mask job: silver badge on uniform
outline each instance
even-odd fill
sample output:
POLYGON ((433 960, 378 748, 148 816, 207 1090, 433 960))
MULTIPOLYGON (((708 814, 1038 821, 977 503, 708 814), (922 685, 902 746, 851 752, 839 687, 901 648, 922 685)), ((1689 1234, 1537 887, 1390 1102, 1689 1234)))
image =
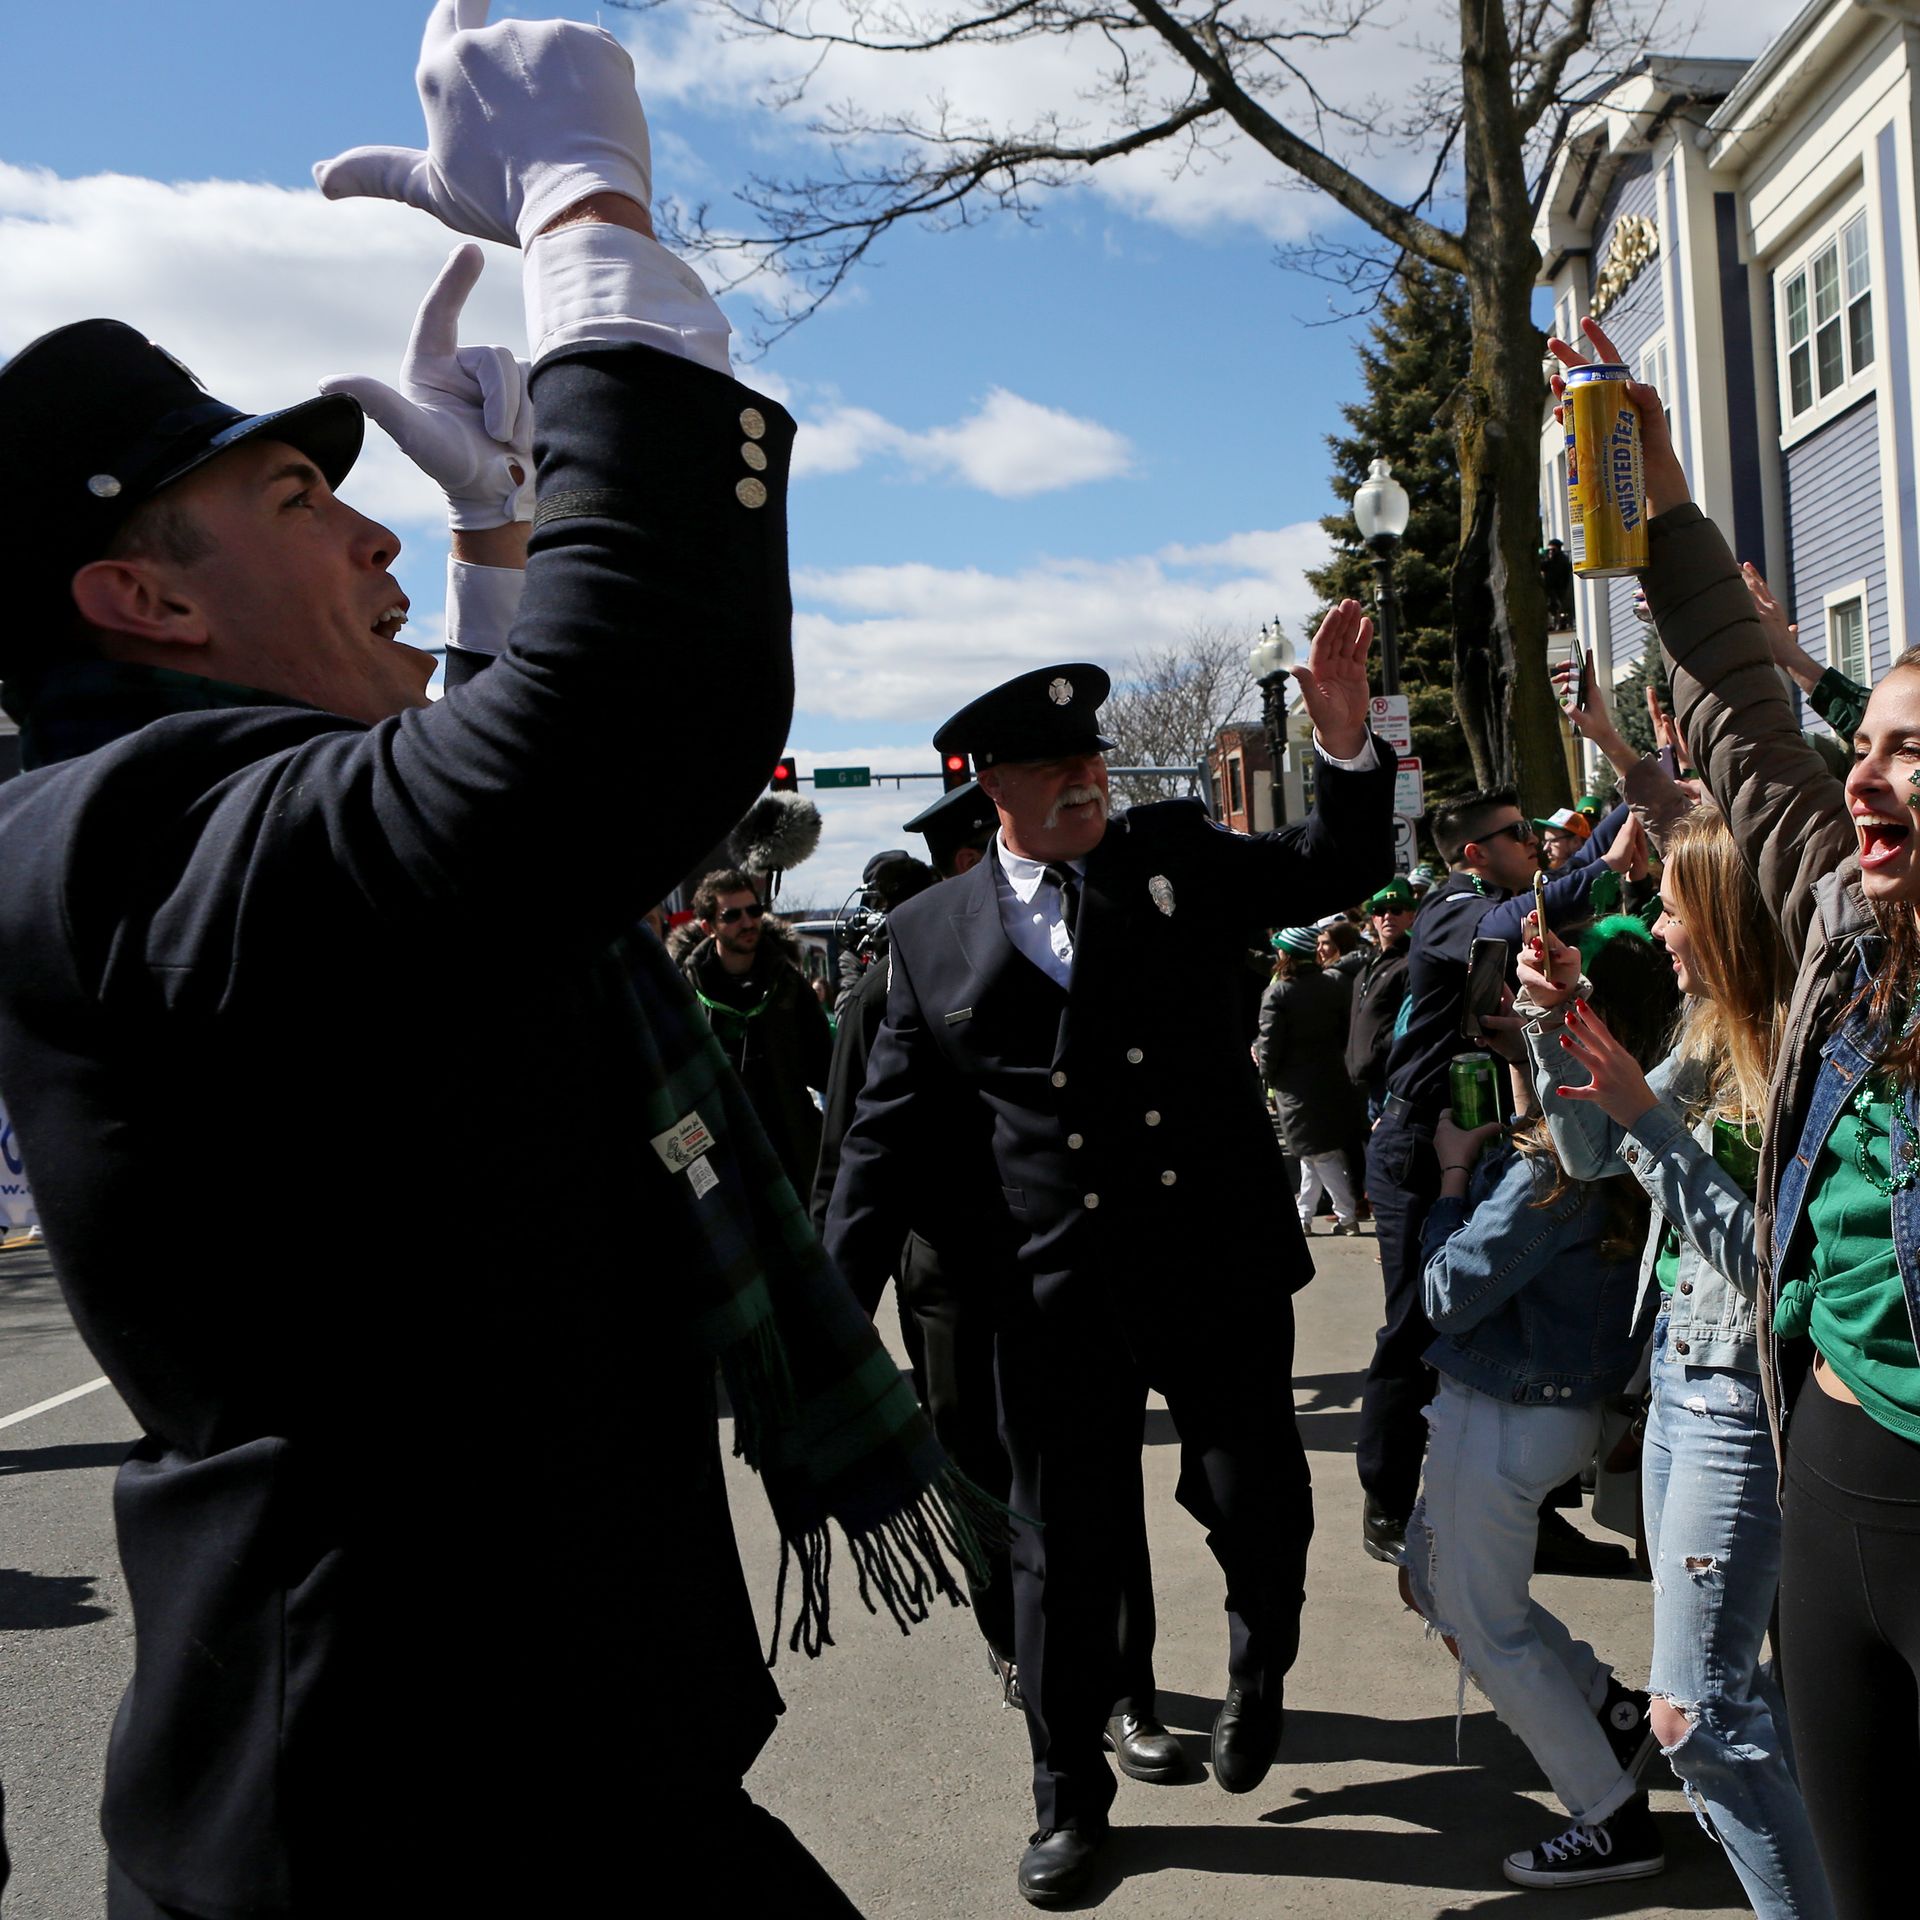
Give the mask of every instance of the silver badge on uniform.
POLYGON ((1074 696, 1073 684, 1063 676, 1057 676, 1050 681, 1047 689, 1050 700, 1055 704, 1063 707, 1070 704, 1074 696))
POLYGON ((1153 903, 1163 915, 1171 916, 1175 909, 1175 894, 1170 880, 1164 875, 1155 875, 1148 880, 1148 892, 1153 903))

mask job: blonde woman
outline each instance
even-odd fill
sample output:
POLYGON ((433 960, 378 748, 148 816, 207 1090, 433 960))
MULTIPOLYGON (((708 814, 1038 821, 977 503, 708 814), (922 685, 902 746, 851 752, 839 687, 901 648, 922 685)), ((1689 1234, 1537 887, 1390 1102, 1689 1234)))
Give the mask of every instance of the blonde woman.
POLYGON ((1651 1729, 1703 1821, 1721 1842, 1760 1920, 1793 1920, 1832 1912, 1814 1836, 1788 1759, 1784 1698, 1761 1649, 1778 1590, 1783 1538, 1772 1447, 1760 1381, 1753 1193, 1761 1122, 1793 977, 1777 929, 1718 809, 1700 807, 1667 834, 1656 936, 1666 947, 1685 1006, 1672 1050, 1648 1075, 1579 996, 1578 954, 1547 936, 1546 952, 1530 940, 1519 973, 1539 1017, 1527 1027, 1538 1093, 1563 1165, 1581 1179, 1624 1168, 1646 1189, 1655 1209, 1642 1261, 1636 1333, 1652 1324, 1650 1399, 1642 1466, 1646 1535, 1654 1573, 1654 1644, 1649 1676, 1651 1729))

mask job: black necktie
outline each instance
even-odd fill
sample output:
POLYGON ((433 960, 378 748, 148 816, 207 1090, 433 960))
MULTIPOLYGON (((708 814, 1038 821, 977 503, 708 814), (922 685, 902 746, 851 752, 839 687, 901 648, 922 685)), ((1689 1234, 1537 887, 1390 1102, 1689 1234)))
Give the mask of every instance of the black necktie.
POLYGON ((1080 900, 1080 880, 1072 869, 1064 864, 1050 863, 1044 869, 1045 877, 1058 888, 1061 896, 1062 920, 1070 936, 1077 936, 1077 922, 1080 900))

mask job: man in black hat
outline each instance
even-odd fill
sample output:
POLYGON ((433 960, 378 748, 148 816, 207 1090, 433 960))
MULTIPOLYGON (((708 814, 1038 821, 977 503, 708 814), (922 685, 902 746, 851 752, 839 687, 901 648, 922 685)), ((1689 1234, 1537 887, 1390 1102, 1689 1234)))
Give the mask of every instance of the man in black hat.
POLYGON ((323 169, 328 193, 387 193, 524 250, 541 519, 521 593, 509 423, 451 347, 466 248, 422 309, 406 392, 380 402, 450 487, 494 495, 493 522, 456 511, 455 566, 508 575, 475 588, 520 608, 491 666, 428 707, 429 657, 400 645, 394 536, 336 497, 361 436, 359 407, 339 396, 262 416, 222 404, 130 327, 94 320, 45 336, 0 369, 0 532, 13 602, 0 668, 30 769, 0 788, 0 1075, 79 1331, 143 1428, 114 1492, 135 1631, 135 1675, 112 1730, 103 1807, 111 1920, 588 1911, 634 1880, 631 1831, 643 1795, 682 1884, 756 1912, 852 1912, 803 1849, 740 1785, 779 1713, 728 1518, 713 1406, 716 1364, 801 1573, 817 1643, 827 1520, 927 1563, 928 1528, 960 1521, 933 1437, 799 1220, 771 1152, 663 950, 627 932, 747 807, 784 742, 792 691, 784 507, 793 422, 729 376, 721 315, 650 234, 647 135, 625 50, 576 22, 485 23, 483 0, 440 0, 418 68, 429 149, 365 149, 323 169), (737 672, 722 752, 700 726, 709 657, 695 631, 737 672), (191 1243, 155 1234, 187 1185, 206 1197, 191 1243), (798 1425, 833 1409, 830 1459, 798 1425), (640 713, 662 720, 645 754, 632 749, 640 713), (350 1246, 327 1228, 342 1203, 356 1221, 350 1246))
POLYGON ((1212 1736, 1215 1777, 1230 1791, 1249 1791, 1265 1776, 1279 1741, 1284 1677, 1295 1656, 1311 1515, 1310 1481, 1288 1394, 1293 1336, 1290 1294, 1312 1271, 1296 1220, 1271 1204, 1282 1169, 1241 1026, 1243 928, 1306 919, 1336 907, 1392 870, 1392 756, 1367 734, 1369 622, 1350 601, 1328 616, 1298 677, 1321 752, 1314 813, 1302 824, 1260 838, 1229 834, 1188 801, 1111 812, 1098 711, 1110 684, 1098 666, 1071 663, 1021 675, 970 704, 936 733, 940 750, 970 752, 1000 825, 990 854, 961 879, 906 904, 892 919, 891 990, 828 1214, 828 1246, 856 1288, 870 1295, 894 1263, 904 1232, 992 1234, 1001 1253, 996 1362, 1015 1513, 1043 1524, 1015 1530, 1016 1649, 1032 1744, 1038 1827, 1017 1874, 1025 1898, 1055 1905, 1083 1883, 1106 1828, 1115 1785, 1100 1748, 1118 1669, 1116 1622, 1148 1388, 1165 1393, 1182 1439, 1181 1501, 1205 1526, 1228 1583, 1228 1687, 1212 1736))
MULTIPOLYGON (((996 1308, 1012 1279, 996 1231, 964 1233, 954 1224, 908 1231, 893 1272, 904 1337, 924 1403, 943 1447, 974 1483, 1004 1500, 1010 1486, 1010 1466, 1000 1437, 993 1359, 996 1308)), ((1133 1528, 1116 1549, 1120 1570, 1118 1679, 1104 1737, 1124 1772, 1151 1783, 1178 1780, 1188 1772, 1183 1750, 1158 1717, 1153 1658, 1157 1621, 1137 1455, 1133 1528)), ((812 1197, 813 1220, 824 1233, 847 1129, 854 1118, 887 1002, 889 931, 841 1012, 825 1099, 822 1149, 812 1197)), ((940 878, 951 880, 975 867, 990 848, 998 816, 976 781, 941 795, 902 829, 924 835, 940 878)), ((1020 1707, 1010 1560, 1003 1550, 970 1586, 970 1596, 1005 1705, 1020 1707)), ((857 1292, 868 1315, 876 1313, 886 1273, 866 1273, 857 1292)), ((867 863, 869 886, 905 857, 883 853, 867 863)), ((889 916, 923 888, 916 885, 888 901, 889 916)), ((990 1182, 991 1169, 983 1156, 976 1171, 990 1182)), ((969 1172, 956 1164, 950 1178, 963 1183, 969 1172)))

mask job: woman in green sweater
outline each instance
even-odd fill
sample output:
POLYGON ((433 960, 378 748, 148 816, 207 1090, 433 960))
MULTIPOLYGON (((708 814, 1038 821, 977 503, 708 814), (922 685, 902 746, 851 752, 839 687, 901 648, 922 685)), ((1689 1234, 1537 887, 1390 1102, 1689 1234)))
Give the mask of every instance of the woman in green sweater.
MULTIPOLYGON (((1905 1832, 1920 1771, 1920 1192, 1920 1014, 1920 649, 1901 654, 1873 692, 1852 739, 1853 761, 1843 789, 1802 737, 1748 582, 1718 533, 1693 504, 1655 392, 1629 383, 1643 425, 1651 558, 1643 580, 1671 670, 1676 715, 1707 789, 1723 810, 1797 971, 1790 1012, 1768 1091, 1755 1199, 1762 1387, 1784 1463, 1780 1646, 1800 1781, 1838 1914, 1857 1920, 1910 1910, 1915 1900, 1905 1832)), ((1589 321, 1586 332, 1602 359, 1616 360, 1610 341, 1589 321)), ((1559 340, 1552 349, 1569 366, 1582 356, 1559 340)))

